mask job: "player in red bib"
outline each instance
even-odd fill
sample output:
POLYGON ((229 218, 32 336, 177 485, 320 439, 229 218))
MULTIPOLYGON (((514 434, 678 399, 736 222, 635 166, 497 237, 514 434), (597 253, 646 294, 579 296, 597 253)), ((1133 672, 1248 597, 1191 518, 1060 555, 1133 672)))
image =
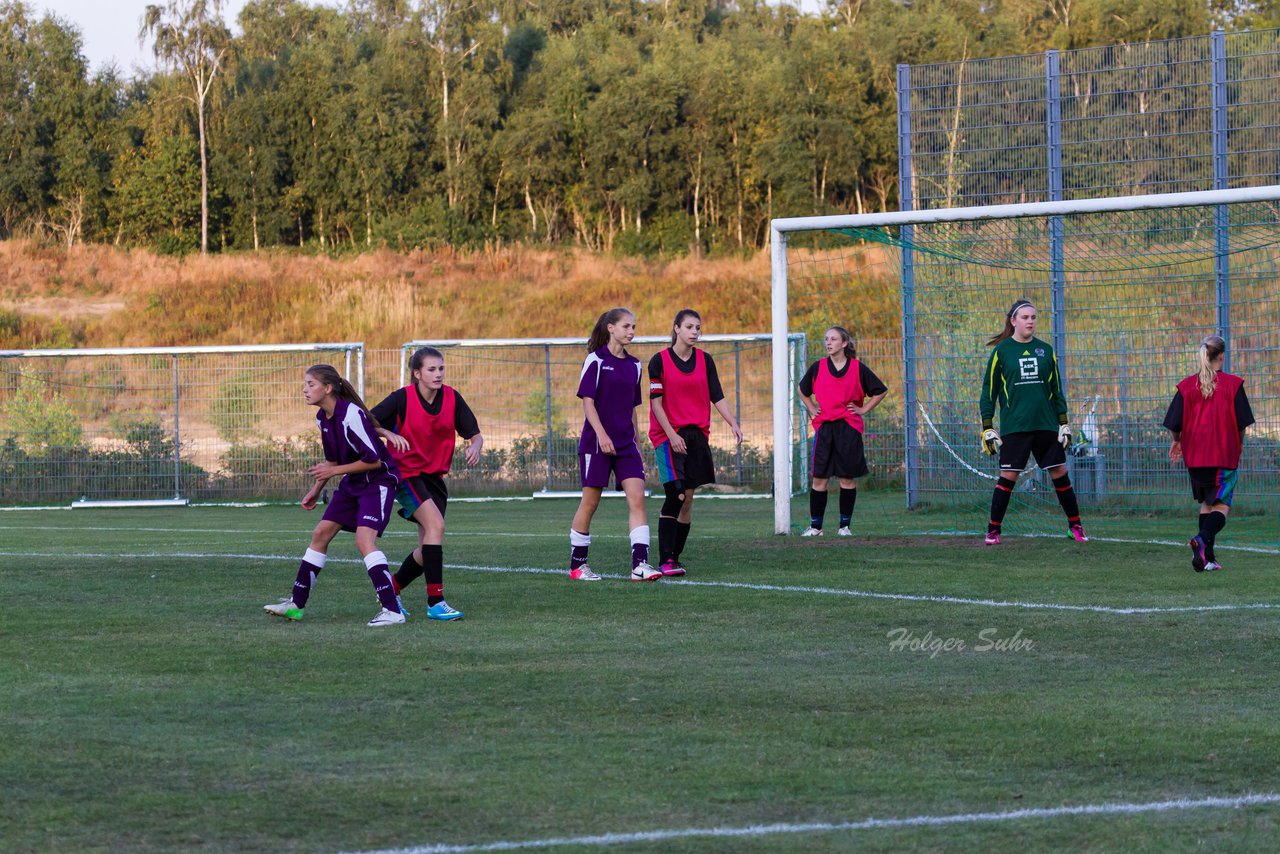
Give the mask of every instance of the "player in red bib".
POLYGON ((810 365, 799 385, 801 399, 809 412, 815 432, 811 464, 812 486, 810 493, 810 526, 800 535, 806 537, 822 536, 827 497, 828 478, 835 475, 840 483, 840 519, 839 536, 851 536, 850 524, 856 500, 856 479, 868 474, 863 445, 863 417, 883 401, 888 389, 874 373, 856 358, 856 349, 850 334, 844 327, 832 326, 824 334, 824 346, 829 356, 810 365))
POLYGON ((474 465, 479 461, 484 442, 474 415, 460 393, 444 383, 445 365, 441 351, 427 346, 414 351, 409 364, 413 383, 392 393, 371 411, 403 477, 395 499, 401 504, 400 516, 417 524, 420 544, 404 560, 392 579, 396 595, 425 573, 429 619, 451 621, 464 616, 445 601, 443 591, 443 540, 448 492, 444 477, 450 469, 457 434, 468 442, 464 452, 467 465, 474 465))
POLYGON ((1217 335, 1204 338, 1198 349, 1199 372, 1180 381, 1162 424, 1173 433, 1169 456, 1172 462, 1183 461, 1187 467, 1194 498, 1200 502, 1198 533, 1189 540, 1193 568, 1196 572, 1221 569, 1214 552, 1215 537, 1224 527, 1232 502, 1245 429, 1255 422, 1241 377, 1222 372, 1226 343, 1217 335))
POLYGON ((710 430, 710 409, 712 405, 730 427, 737 443, 742 443, 742 434, 725 399, 713 357, 694 347, 701 335, 701 317, 694 309, 681 309, 674 318, 671 346, 652 357, 648 367, 650 382, 650 421, 649 432, 665 494, 658 525, 660 572, 665 576, 682 576, 687 572, 679 560, 690 530, 693 498, 697 487, 716 482, 708 438, 710 430))

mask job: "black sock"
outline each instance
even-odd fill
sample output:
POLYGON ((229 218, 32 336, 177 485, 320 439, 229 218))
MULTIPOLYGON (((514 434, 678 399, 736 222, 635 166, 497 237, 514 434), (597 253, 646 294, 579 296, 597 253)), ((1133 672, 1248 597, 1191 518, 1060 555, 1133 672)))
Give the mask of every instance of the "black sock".
POLYGON ((840 527, 849 527, 856 502, 857 495, 857 491, 856 487, 847 489, 842 487, 840 490, 839 499, 840 527))
POLYGON ((822 529, 828 495, 825 490, 819 491, 811 487, 810 496, 811 527, 818 529, 822 529))
POLYGON ((660 516, 658 522, 658 543, 659 565, 665 563, 669 560, 673 560, 678 550, 676 546, 678 540, 677 527, 677 520, 672 517, 660 516))
POLYGON ((394 575, 395 586, 397 591, 403 590, 423 574, 424 570, 422 565, 415 560, 414 552, 410 552, 399 569, 394 575))
POLYGON ((1200 534, 1205 543, 1207 560, 1216 561, 1214 553, 1214 546, 1217 534, 1226 526, 1226 516, 1218 510, 1205 514, 1200 515, 1200 534))
POLYGON ((444 599, 442 578, 443 568, 443 545, 423 545, 422 550, 424 565, 425 581, 428 597, 428 607, 436 604, 444 599))
POLYGON ((998 478, 993 494, 990 518, 988 528, 988 533, 996 533, 1000 531, 1003 519, 1007 511, 1013 490, 1016 486, 1016 481, 1002 476, 998 478))
POLYGON ((1059 478, 1053 479, 1053 484, 1057 493, 1058 499, 1070 526, 1080 525, 1080 517, 1077 497, 1071 484, 1069 474, 1065 473, 1059 478))
POLYGON ((679 522, 677 519, 675 545, 672 557, 677 560, 682 553, 688 538, 691 527, 691 523, 679 522))

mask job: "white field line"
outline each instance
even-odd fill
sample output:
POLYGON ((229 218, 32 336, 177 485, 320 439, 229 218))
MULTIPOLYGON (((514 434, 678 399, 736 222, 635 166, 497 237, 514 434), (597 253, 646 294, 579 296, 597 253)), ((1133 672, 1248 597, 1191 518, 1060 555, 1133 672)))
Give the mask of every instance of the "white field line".
MULTIPOLYGON (((53 531, 64 533, 71 531, 90 531, 128 533, 185 533, 222 535, 261 534, 278 535, 291 532, 278 529, 237 529, 232 532, 216 528, 87 526, 52 526, 0 525, 0 530, 39 531, 53 531)), ((526 539, 538 538, 567 539, 564 532, 524 532, 448 531, 449 539, 477 537, 488 539, 497 538, 526 539)), ((1089 541, 1135 545, 1155 545, 1187 549, 1186 540, 1140 539, 1091 536, 1089 541)), ((950 536, 957 537, 972 536, 976 539, 982 536, 982 531, 909 531, 889 536, 904 536, 931 537, 950 536)), ((1280 555, 1280 547, 1216 544, 1216 550, 1275 555, 1280 555)), ((1065 535, 1052 533, 1006 534, 1005 539, 1066 539, 1065 535)), ((409 529, 386 531, 384 537, 415 537, 417 532, 409 529)), ((623 540, 629 537, 625 534, 593 534, 593 540, 623 540)), ((721 539, 713 535, 690 535, 691 540, 721 539)), ((300 529, 294 532, 304 536, 307 531, 300 529)))
POLYGON ((630 833, 610 833, 597 835, 469 844, 441 844, 371 851, 363 854, 468 854, 476 852, 564 847, 611 846, 695 838, 750 838, 786 834, 816 834, 887 829, 987 824, 1068 817, 1103 817, 1140 815, 1200 809, 1238 809, 1246 807, 1280 805, 1280 794, 1263 793, 1231 797, 1216 797, 1171 800, 1141 803, 1110 803, 1023 809, 1000 812, 981 812, 945 815, 921 815, 902 818, 871 818, 841 822, 782 823, 729 827, 663 829, 630 833))
MULTIPOLYGON (((685 580, 663 580, 662 584, 706 588, 736 589, 778 593, 790 593, 897 601, 962 605, 982 607, 1130 615, 1221 612, 1256 610, 1280 610, 1280 603, 1248 603, 1190 606, 1137 606, 1121 607, 970 598, 931 594, 888 593, 853 589, 720 581, 685 580)), ((91 553, 0 551, 0 557, 26 557, 91 559, 168 560, 179 559, 224 559, 298 562, 299 555, 181 552, 91 553)), ((459 564, 445 564, 446 569, 505 574, 565 576, 565 569, 459 564)), ((334 559, 329 563, 363 565, 363 561, 352 559, 334 559)), ((602 578, 629 581, 628 576, 602 573, 602 578)))

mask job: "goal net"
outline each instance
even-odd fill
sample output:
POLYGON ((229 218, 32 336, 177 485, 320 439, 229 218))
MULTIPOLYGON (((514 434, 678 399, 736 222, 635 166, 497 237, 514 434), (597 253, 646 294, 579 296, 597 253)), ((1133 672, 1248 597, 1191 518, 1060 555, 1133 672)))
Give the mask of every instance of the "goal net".
MULTIPOLYGON (((1169 433, 1160 426, 1177 381, 1195 371, 1195 349, 1204 335, 1218 333, 1228 339, 1228 370, 1244 376, 1256 418, 1240 468, 1251 504, 1275 508, 1280 497, 1280 412, 1280 186, 1250 189, 773 221, 774 334, 803 331, 813 354, 824 329, 836 323, 855 331, 869 319, 859 311, 887 288, 900 295, 901 349, 894 364, 870 364, 891 388, 890 398, 868 418, 880 433, 901 430, 901 442, 867 442, 867 457, 897 469, 914 525, 923 531, 981 532, 986 519, 997 464, 980 450, 979 378, 990 352, 985 342, 1002 329, 1006 311, 1016 298, 1029 298, 1038 308, 1037 336, 1049 342, 1057 354, 1076 443, 1067 459, 1086 514, 1186 511, 1190 502, 1184 467, 1168 462, 1169 433)), ((1051 484, 1039 472, 1022 477, 1004 529, 1012 533, 1060 533, 1064 525, 1051 484)), ((790 431, 797 407, 793 397, 775 396, 775 430, 790 431)), ((787 489, 775 501, 775 531, 783 534, 794 526, 787 489)), ((777 478, 790 483, 781 459, 777 478)))
POLYGON ((301 399, 302 372, 313 363, 333 363, 358 389, 363 389, 364 349, 358 342, 289 345, 0 351, 0 505, 185 503, 190 500, 221 501, 298 497, 304 487, 303 471, 321 456, 313 412, 301 399))

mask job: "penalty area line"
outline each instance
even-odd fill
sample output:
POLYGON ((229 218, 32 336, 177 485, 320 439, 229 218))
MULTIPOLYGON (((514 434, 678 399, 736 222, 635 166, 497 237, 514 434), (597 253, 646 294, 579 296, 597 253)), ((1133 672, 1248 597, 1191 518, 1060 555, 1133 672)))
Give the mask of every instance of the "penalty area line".
POLYGON ((468 854, 476 852, 565 847, 612 846, 696 838, 749 838, 788 834, 815 834, 901 828, 922 828, 1001 823, 1069 817, 1103 817, 1141 815, 1203 809, 1238 809, 1247 807, 1280 805, 1280 793, 1263 793, 1229 797, 1190 798, 1140 803, 1108 803, 941 815, 921 815, 899 818, 872 818, 839 822, 783 823, 728 827, 663 829, 648 831, 467 844, 442 844, 368 851, 362 854, 468 854))
MULTIPOLYGON (((1130 606, 1126 607, 970 598, 936 594, 891 593, 832 587, 696 580, 687 579, 665 579, 660 582, 668 586, 748 590, 763 592, 786 593, 997 608, 1096 613, 1126 616, 1133 615, 1218 612, 1280 609, 1280 603, 1250 603, 1186 606, 1130 606)), ((186 552, 110 553, 71 553, 16 551, 0 551, 0 557, 20 557, 147 560, 230 560, 299 562, 299 555, 186 552)), ((567 576, 567 570, 541 567, 517 567, 445 563, 447 569, 500 574, 567 576)), ((345 558, 330 559, 329 564, 364 565, 362 560, 345 558)), ((601 573, 604 579, 629 581, 629 576, 601 573)))

